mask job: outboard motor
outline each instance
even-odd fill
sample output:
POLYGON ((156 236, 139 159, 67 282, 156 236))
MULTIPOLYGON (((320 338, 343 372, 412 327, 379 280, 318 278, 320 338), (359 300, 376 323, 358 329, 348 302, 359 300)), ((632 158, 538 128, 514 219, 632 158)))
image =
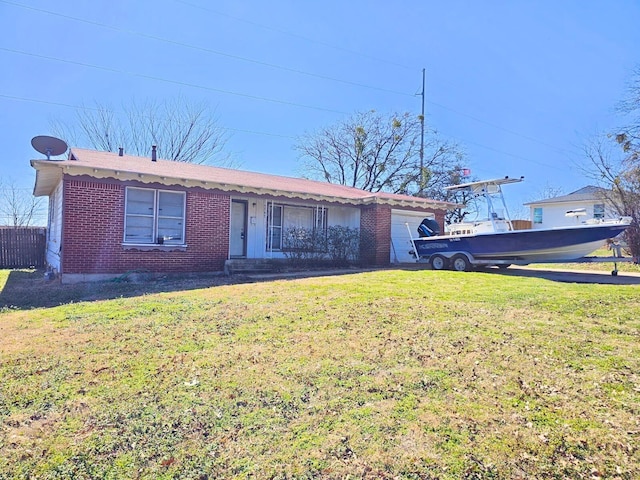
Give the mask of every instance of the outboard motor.
POLYGON ((429 218, 425 218, 418 227, 418 231, 419 237, 426 237, 435 236, 440 234, 440 227, 438 223, 434 220, 429 218))

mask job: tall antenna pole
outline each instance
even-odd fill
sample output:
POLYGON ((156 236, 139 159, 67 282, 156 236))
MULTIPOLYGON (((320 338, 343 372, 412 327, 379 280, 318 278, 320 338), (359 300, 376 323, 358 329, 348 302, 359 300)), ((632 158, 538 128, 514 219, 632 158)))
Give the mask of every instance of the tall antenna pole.
POLYGON ((425 181, 424 168, 424 134, 425 114, 424 110, 425 102, 425 70, 423 67, 422 72, 422 78, 421 105, 421 132, 420 155, 420 179, 419 196, 422 196, 425 181))

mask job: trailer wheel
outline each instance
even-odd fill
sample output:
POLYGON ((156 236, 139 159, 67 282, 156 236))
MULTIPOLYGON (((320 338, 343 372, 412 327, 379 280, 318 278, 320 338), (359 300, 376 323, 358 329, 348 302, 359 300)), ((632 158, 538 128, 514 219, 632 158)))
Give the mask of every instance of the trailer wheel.
POLYGON ((466 255, 462 254, 458 254, 453 256, 451 260, 451 266, 453 270, 461 272, 471 270, 471 263, 466 255))
POLYGON ((447 262, 448 264, 447 258, 442 255, 438 254, 433 254, 429 259, 429 263, 430 265, 432 270, 443 270, 447 268, 447 262))

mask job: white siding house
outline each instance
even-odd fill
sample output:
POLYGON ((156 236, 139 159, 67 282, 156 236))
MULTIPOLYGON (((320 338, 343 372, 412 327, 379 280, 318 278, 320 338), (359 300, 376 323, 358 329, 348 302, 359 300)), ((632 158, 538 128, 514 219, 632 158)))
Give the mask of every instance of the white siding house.
POLYGON ((62 198, 63 193, 62 188, 62 184, 59 184, 53 191, 49 198, 48 227, 47 231, 46 256, 46 264, 57 270, 60 268, 60 260, 62 233, 62 207, 63 203, 62 198))
POLYGON ((532 228, 536 229, 551 228, 579 224, 594 219, 599 219, 613 216, 607 205, 603 195, 603 189, 595 186, 587 186, 569 194, 552 198, 531 202, 524 204, 530 208, 530 216, 532 223, 532 228), (568 212, 574 213, 567 215, 568 212))
POLYGON ((360 225, 360 209, 356 207, 336 205, 324 206, 313 202, 290 199, 277 201, 269 200, 253 196, 241 196, 233 195, 232 200, 230 235, 230 256, 238 258, 287 258, 281 248, 282 235, 288 228, 297 227, 312 229, 316 226, 324 227, 341 226, 357 229, 360 225), (238 213, 240 219, 237 223, 238 235, 234 221, 236 206, 247 211, 238 213), (236 237, 241 241, 235 242, 236 237))

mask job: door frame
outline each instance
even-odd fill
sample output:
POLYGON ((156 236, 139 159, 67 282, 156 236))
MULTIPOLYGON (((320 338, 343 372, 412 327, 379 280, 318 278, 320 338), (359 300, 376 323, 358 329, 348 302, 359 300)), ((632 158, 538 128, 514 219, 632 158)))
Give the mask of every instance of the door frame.
POLYGON ((248 200, 232 199, 230 209, 229 237, 229 258, 246 258, 247 254, 247 243, 248 221, 248 200), (242 228, 243 232, 242 245, 242 255, 232 255, 232 221, 234 205, 238 206, 242 205, 243 211, 243 219, 242 228))

